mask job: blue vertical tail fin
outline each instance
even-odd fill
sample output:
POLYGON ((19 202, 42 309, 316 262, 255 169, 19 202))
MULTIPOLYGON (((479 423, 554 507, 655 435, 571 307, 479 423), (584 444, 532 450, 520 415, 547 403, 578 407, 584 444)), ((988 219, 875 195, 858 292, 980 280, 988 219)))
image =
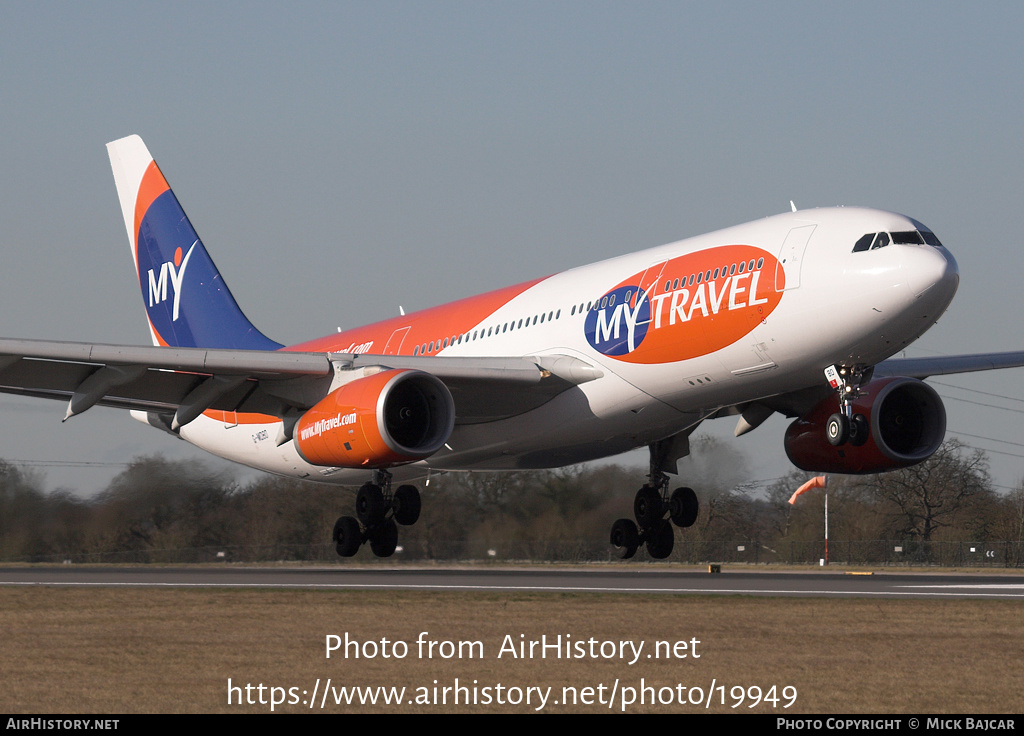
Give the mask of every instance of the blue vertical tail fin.
POLYGON ((282 346, 263 335, 243 314, 153 158, 139 136, 133 135, 107 144, 108 151, 154 345, 185 347, 275 350, 282 346))

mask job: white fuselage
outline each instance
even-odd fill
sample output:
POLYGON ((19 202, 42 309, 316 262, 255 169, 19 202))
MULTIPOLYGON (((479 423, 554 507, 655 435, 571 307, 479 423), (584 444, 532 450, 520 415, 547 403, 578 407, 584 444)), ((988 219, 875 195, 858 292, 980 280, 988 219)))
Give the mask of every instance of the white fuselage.
MULTIPOLYGON (((530 285, 459 334, 403 346, 403 354, 423 349, 440 361, 449 356, 525 356, 568 355, 599 368, 604 376, 565 391, 532 411, 499 421, 456 425, 445 447, 428 459, 393 471, 396 478, 421 476, 430 470, 508 469, 554 467, 612 455, 670 436, 727 407, 824 385, 823 368, 836 363, 873 365, 911 344, 938 319, 954 295, 958 280, 956 262, 945 248, 926 244, 898 244, 854 252, 854 244, 867 234, 920 231, 921 224, 898 214, 861 208, 828 208, 788 213, 566 271, 530 285)), ((270 472, 338 483, 360 483, 369 471, 317 467, 301 459, 290 441, 278 446, 279 422, 229 424, 204 415, 181 429, 181 437, 214 454, 270 472)))

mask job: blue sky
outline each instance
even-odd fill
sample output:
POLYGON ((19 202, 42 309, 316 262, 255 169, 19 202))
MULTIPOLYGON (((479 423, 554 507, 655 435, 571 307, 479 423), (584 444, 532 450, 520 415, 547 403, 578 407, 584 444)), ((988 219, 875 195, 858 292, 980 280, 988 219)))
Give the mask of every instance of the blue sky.
MULTIPOLYGON (((477 292, 786 210, 840 204, 873 206, 909 214, 930 226, 956 255, 961 269, 961 290, 949 311, 908 355, 1024 349, 1019 238, 1024 231, 1020 31, 1024 9, 1008 2, 973 7, 957 3, 451 3, 445 2, 100 4, 0 3, 0 218, 4 267, 0 272, 0 335, 142 344, 148 337, 104 144, 132 132, 143 135, 246 313, 270 338, 294 342, 477 292)), ((0 458, 113 462, 156 451, 184 459, 205 456, 112 410, 94 409, 61 425, 61 404, 4 397, 0 402, 0 458)), ((1015 442, 1023 404, 940 385, 942 395, 1013 408, 995 410, 955 399, 946 402, 951 430, 1015 442)), ((760 478, 785 473, 781 418, 736 442, 760 478)), ((944 379, 945 383, 1017 398, 1023 371, 944 379)), ((95 491, 115 469, 47 469, 50 484, 95 491)), ((996 482, 1012 486, 1024 472, 1024 458, 992 454, 996 482)), ((972 444, 1024 456, 1024 447, 965 437, 972 444)), ((715 434, 731 435, 732 421, 709 424, 715 434)))

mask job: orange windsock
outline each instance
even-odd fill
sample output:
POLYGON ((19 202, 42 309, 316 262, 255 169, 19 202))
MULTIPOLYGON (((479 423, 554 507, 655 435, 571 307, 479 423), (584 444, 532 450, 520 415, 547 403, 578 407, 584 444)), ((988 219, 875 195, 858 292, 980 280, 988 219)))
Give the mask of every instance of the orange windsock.
POLYGON ((795 504, 797 498, 805 492, 815 488, 823 488, 826 486, 827 476, 821 475, 823 476, 817 476, 809 480, 799 487, 788 501, 791 505, 795 504))

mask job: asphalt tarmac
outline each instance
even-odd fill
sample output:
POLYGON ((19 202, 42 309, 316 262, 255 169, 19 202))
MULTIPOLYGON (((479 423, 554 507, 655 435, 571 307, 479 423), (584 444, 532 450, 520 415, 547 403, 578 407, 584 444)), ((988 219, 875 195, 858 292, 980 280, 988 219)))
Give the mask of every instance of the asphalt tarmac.
POLYGON ((859 597, 960 599, 1024 599, 1024 576, 981 573, 972 574, 888 572, 856 574, 846 571, 784 572, 727 570, 717 575, 691 568, 658 570, 623 566, 619 569, 502 567, 471 568, 361 567, 219 567, 89 566, 68 565, 62 566, 29 566, 0 568, 0 586, 49 586, 307 589, 456 591, 703 595, 737 595, 791 597, 859 597))

